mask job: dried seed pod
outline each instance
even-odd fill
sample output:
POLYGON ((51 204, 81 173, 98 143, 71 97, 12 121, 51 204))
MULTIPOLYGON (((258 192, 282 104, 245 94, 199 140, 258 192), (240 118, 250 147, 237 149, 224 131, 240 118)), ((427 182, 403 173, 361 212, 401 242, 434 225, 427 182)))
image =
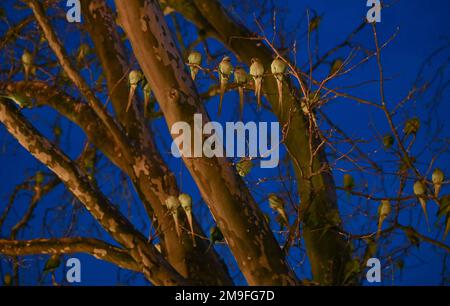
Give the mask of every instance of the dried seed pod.
POLYGON ((231 63, 231 59, 227 56, 225 56, 220 63, 218 69, 219 76, 220 82, 220 100, 219 104, 218 115, 220 116, 222 109, 223 98, 226 88, 227 85, 230 79, 231 75, 233 71, 233 67, 231 63))
POLYGON ((133 100, 135 93, 136 90, 139 84, 143 79, 143 75, 141 71, 137 70, 132 70, 129 74, 128 82, 130 88, 128 101, 126 109, 126 112, 128 112, 133 100))
POLYGON ((391 211, 391 205, 389 200, 382 200, 378 210, 379 219, 378 224, 377 239, 379 238, 384 220, 390 215, 391 211))
POLYGON ((186 194, 180 194, 178 198, 179 202, 180 202, 181 206, 185 213, 189 224, 192 237, 193 245, 195 248, 196 246, 195 235, 193 227, 193 223, 192 206, 192 199, 190 195, 186 194))
POLYGON ((253 166, 253 164, 251 160, 243 158, 236 164, 236 169, 238 173, 241 177, 243 177, 247 176, 250 172, 253 166))
POLYGON ((420 128, 420 120, 417 118, 413 118, 406 121, 405 126, 403 132, 404 130, 405 135, 415 135, 418 131, 420 128))
POLYGON ((275 78, 277 82, 278 93, 279 97, 279 105, 280 113, 282 116, 282 103, 283 83, 284 75, 286 72, 287 66, 285 62, 281 59, 279 57, 275 58, 271 65, 271 71, 275 78))

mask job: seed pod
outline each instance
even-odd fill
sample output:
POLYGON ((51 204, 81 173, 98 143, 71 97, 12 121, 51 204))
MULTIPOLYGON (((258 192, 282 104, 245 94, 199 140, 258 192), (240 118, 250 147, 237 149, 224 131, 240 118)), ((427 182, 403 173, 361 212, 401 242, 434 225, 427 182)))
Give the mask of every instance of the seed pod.
POLYGON ((201 66, 202 62, 202 55, 201 53, 196 51, 192 51, 189 55, 188 58, 188 62, 191 73, 191 76, 194 81, 199 71, 199 67, 197 66, 201 66))
POLYGON ((344 184, 343 182, 343 186, 346 191, 347 196, 350 197, 352 191, 355 185, 355 182, 353 177, 349 174, 345 174, 343 178, 344 184))
POLYGON ((269 205, 272 209, 278 213, 286 225, 287 226, 289 225, 289 221, 285 210, 285 205, 284 200, 279 197, 275 194, 271 193, 272 194, 269 194, 268 202, 269 200, 269 205))
POLYGON ((322 18, 321 16, 316 16, 312 19, 311 20, 309 24, 309 31, 312 32, 318 29, 319 26, 322 18))
POLYGON ((143 79, 143 75, 141 71, 137 70, 133 70, 129 73, 129 77, 128 79, 130 88, 128 101, 126 109, 126 112, 128 112, 133 100, 135 93, 136 90, 139 84, 143 79))
POLYGON ((424 213, 427 225, 429 227, 427 211, 426 202, 426 197, 425 199, 426 193, 426 188, 424 184, 420 181, 416 181, 413 187, 414 194, 416 195, 420 203, 424 213))
POLYGON ((253 164, 251 160, 243 158, 236 164, 236 169, 238 173, 241 177, 243 177, 247 176, 250 172, 253 166, 253 164))
POLYGON ((287 66, 285 62, 281 59, 279 57, 275 58, 271 65, 271 71, 275 78, 277 82, 278 93, 279 97, 279 108, 281 116, 282 116, 282 103, 283 83, 284 75, 286 72, 287 66))
POLYGON ((178 198, 179 202, 180 202, 181 206, 185 213, 189 224, 192 237, 193 245, 195 248, 196 246, 195 235, 193 227, 192 205, 192 199, 190 195, 186 194, 180 194, 178 198))
POLYGON ((378 225, 377 239, 379 238, 384 220, 390 215, 391 211, 391 205, 389 200, 382 200, 380 205, 378 209, 379 218, 378 225))
POLYGON ((178 236, 180 237, 180 229, 178 215, 178 209, 180 206, 181 205, 177 197, 173 196, 169 196, 166 200, 165 203, 170 213, 172 214, 175 224, 176 231, 178 236))
POLYGON ((440 192, 441 187, 444 180, 444 173, 438 168, 436 168, 433 173, 432 176, 432 181, 434 186, 435 196, 436 197, 438 197, 440 192))

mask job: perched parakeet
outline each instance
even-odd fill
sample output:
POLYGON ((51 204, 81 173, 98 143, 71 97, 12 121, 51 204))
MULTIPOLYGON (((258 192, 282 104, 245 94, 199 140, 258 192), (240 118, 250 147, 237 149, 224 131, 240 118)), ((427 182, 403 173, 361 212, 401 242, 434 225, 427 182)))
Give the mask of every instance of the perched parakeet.
POLYGON ((261 107, 261 96, 262 84, 264 73, 265 72, 264 67, 260 59, 256 58, 252 58, 251 61, 250 71, 250 75, 253 77, 255 84, 255 94, 257 98, 258 108, 259 110, 261 107))
POLYGON ((253 162, 251 160, 244 158, 243 157, 236 165, 236 169, 238 174, 242 177, 243 177, 247 176, 250 172, 253 166, 253 162))
POLYGON ((416 134, 420 128, 420 120, 417 118, 411 118, 413 119, 409 119, 405 124, 404 130, 403 131, 405 134, 407 136, 416 134))
POLYGON ((214 244, 218 242, 222 242, 224 241, 224 237, 219 227, 215 226, 210 229, 210 244, 208 248, 205 253, 207 253, 214 244))
POLYGON ((61 255, 57 254, 54 254, 48 259, 44 267, 42 278, 43 281, 47 275, 47 274, 52 273, 61 265, 61 255))
POLYGON ((277 196, 276 194, 272 193, 269 195, 268 201, 271 208, 278 213, 283 220, 287 227, 288 225, 289 227, 289 222, 285 209, 285 205, 284 200, 277 196))
POLYGON ((282 116, 282 101, 283 83, 284 75, 286 72, 287 66, 285 62, 281 59, 278 57, 276 58, 275 58, 271 65, 271 71, 277 82, 278 93, 279 97, 279 105, 280 113, 282 116))
POLYGON ((29 108, 33 106, 33 104, 32 100, 25 96, 22 96, 16 93, 4 94, 0 93, 0 97, 8 99, 12 101, 21 109, 25 108, 29 108))
POLYGON ((385 149, 390 149, 393 145, 395 141, 393 136, 389 134, 388 134, 383 137, 383 144, 385 149))
POLYGON ((165 203, 170 213, 172 214, 175 224, 176 231, 178 236, 180 237, 180 229, 178 215, 178 210, 181 204, 180 203, 177 197, 173 196, 169 196, 166 200, 165 203))
POLYGON ((426 203, 426 197, 425 199, 426 193, 426 188, 424 184, 420 181, 416 181, 413 187, 414 194, 417 196, 424 212, 425 217, 427 225, 428 225, 428 219, 426 203))
POLYGON ((191 73, 191 76, 194 81, 199 71, 199 66, 201 66, 202 62, 202 55, 200 52, 194 51, 190 53, 188 57, 188 62, 191 73))
POLYGON ((444 173, 438 168, 436 168, 432 174, 432 180, 434 188, 435 193, 435 197, 438 197, 440 192, 441 187, 444 180, 444 173))
POLYGON ((353 177, 349 174, 345 174, 344 177, 344 186, 343 186, 346 191, 348 197, 349 195, 350 197, 351 192, 355 185, 355 182, 353 177))
POLYGON ((240 113, 240 120, 242 121, 243 112, 244 104, 244 85, 247 83, 248 77, 247 73, 243 67, 237 66, 234 72, 234 80, 235 82, 238 86, 239 97, 240 113))
POLYGON ((379 238, 381 231, 383 222, 384 222, 386 218, 390 215, 391 211, 391 205, 389 200, 382 200, 380 205, 378 208, 378 213, 379 217, 378 224, 377 239, 379 238))
POLYGON ((36 71, 36 68, 34 64, 34 56, 27 50, 26 49, 23 53, 21 58, 24 69, 25 79, 25 81, 28 81, 30 76, 31 75, 35 75, 36 71))
POLYGON ((83 62, 88 54, 89 54, 90 50, 89 44, 83 43, 79 46, 76 57, 77 61, 79 64, 83 62))
POLYGON ((226 88, 227 85, 233 72, 233 67, 231 63, 231 59, 227 56, 225 56, 222 60, 219 65, 218 70, 220 81, 220 100, 219 104, 218 115, 220 116, 222 109, 223 98, 226 88))
POLYGON ((144 116, 147 117, 148 110, 151 94, 151 88, 149 83, 147 82, 146 82, 143 88, 144 100, 144 116))
POLYGON ((195 247, 196 247, 195 235, 193 225, 192 206, 192 199, 190 195, 186 194, 180 194, 178 198, 182 208, 186 215, 190 227, 192 238, 194 248, 195 247))
POLYGON ((344 62, 341 58, 337 58, 339 59, 335 59, 331 64, 330 71, 329 75, 333 75, 335 74, 342 69, 344 62))
POLYGON ((143 79, 143 75, 141 71, 137 70, 132 70, 129 74, 129 80, 128 78, 130 88, 128 101, 126 109, 126 112, 128 112, 133 100, 135 93, 136 90, 139 84, 143 79))

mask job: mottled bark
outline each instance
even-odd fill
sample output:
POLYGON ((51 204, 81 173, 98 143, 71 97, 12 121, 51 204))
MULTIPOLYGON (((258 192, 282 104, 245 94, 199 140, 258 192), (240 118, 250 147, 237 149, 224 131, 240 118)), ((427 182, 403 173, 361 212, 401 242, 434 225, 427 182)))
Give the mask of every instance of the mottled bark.
MULTIPOLYGON (((157 220, 163 253, 178 272, 189 279, 198 284, 209 285, 231 285, 232 281, 214 249, 207 253, 208 245, 207 240, 197 239, 195 248, 193 245, 192 238, 187 230, 182 230, 182 236, 178 237, 174 223, 164 203, 167 198, 172 195, 177 196, 181 193, 178 188, 175 177, 163 160, 156 146, 153 138, 143 117, 142 103, 136 97, 130 112, 125 111, 128 98, 128 74, 130 70, 125 49, 116 28, 115 22, 110 9, 104 0, 95 0, 87 2, 82 2, 83 15, 86 21, 86 27, 94 43, 95 50, 102 66, 102 70, 106 78, 110 97, 119 122, 123 125, 131 144, 134 157, 132 161, 132 172, 127 172, 133 179, 134 185, 145 204, 152 211, 151 216, 157 220)), ((195 219, 194 228, 196 236, 206 237, 195 219)), ((184 215, 180 213, 181 225, 184 229, 190 228, 184 215)))
MULTIPOLYGON (((311 264, 314 280, 322 284, 338 284, 344 282, 346 264, 351 260, 351 247, 338 230, 342 227, 338 209, 334 182, 325 155, 322 150, 312 158, 309 148, 310 136, 314 144, 319 140, 316 134, 310 135, 308 120, 304 116, 300 106, 299 95, 293 86, 285 86, 283 93, 283 110, 279 109, 277 89, 275 78, 265 77, 263 85, 264 93, 273 110, 286 132, 284 143, 291 157, 296 174, 301 202, 302 229, 308 256, 311 264)), ((256 36, 242 25, 232 19, 217 0, 199 0, 187 1, 165 0, 166 4, 176 9, 200 28, 212 27, 215 31, 215 36, 243 62, 249 65, 251 58, 256 57, 262 60, 267 71, 270 71, 270 64, 274 57, 274 52, 261 41, 248 39, 256 36)))
POLYGON ((138 263, 147 279, 157 285, 184 285, 188 282, 173 268, 147 239, 139 232, 133 226, 97 188, 92 185, 86 174, 81 171, 71 160, 44 137, 24 118, 10 102, 0 99, 0 120, 5 126, 9 133, 32 155, 50 169, 85 207, 107 232, 129 252, 131 257, 138 263))
MULTIPOLYGON (((245 185, 225 158, 202 158, 184 158, 185 163, 200 190, 202 196, 209 207, 218 225, 221 229, 234 256, 243 274, 250 285, 284 285, 297 283, 296 277, 288 265, 263 215, 245 185)), ((193 127, 193 114, 198 113, 203 114, 203 122, 208 122, 208 117, 201 103, 194 84, 185 69, 185 65, 170 33, 161 10, 157 1, 130 0, 125 2, 117 0, 116 4, 119 14, 119 21, 127 34, 136 57, 145 75, 151 86, 163 112, 169 128, 176 122, 183 121, 190 123, 193 127)))

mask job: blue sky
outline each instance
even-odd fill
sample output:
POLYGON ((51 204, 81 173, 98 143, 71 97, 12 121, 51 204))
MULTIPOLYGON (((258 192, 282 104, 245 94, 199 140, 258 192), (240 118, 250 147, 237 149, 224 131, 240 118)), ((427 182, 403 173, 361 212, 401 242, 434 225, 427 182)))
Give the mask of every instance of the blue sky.
MULTIPOLYGON (((387 1, 392 5, 382 11, 382 22, 377 25, 380 42, 386 41, 396 32, 396 38, 381 52, 386 81, 386 97, 389 105, 394 105, 406 95, 415 81, 425 59, 437 49, 449 45, 450 33, 449 21, 450 2, 443 0, 426 1, 420 0, 387 1)), ((287 36, 288 48, 297 40, 297 61, 302 64, 307 63, 306 25, 305 12, 308 8, 324 16, 319 29, 319 54, 331 49, 347 37, 363 20, 368 9, 364 1, 350 0, 341 1, 323 0, 279 0, 274 2, 282 8, 277 15, 278 20, 291 35, 287 36)), ((424 122, 413 151, 419 159, 418 166, 424 172, 429 161, 448 138, 450 130, 446 118, 450 112, 449 91, 445 89, 430 109, 430 104, 439 86, 437 81, 428 92, 409 103, 395 119, 395 124, 400 127, 408 117, 417 116, 424 122), (433 142, 430 135, 435 135, 437 123, 441 124, 439 133, 440 141, 433 142)), ((350 101, 336 99, 322 109, 335 123, 355 139, 366 141, 361 147, 375 159, 381 162, 385 170, 395 169, 389 161, 393 158, 381 150, 378 142, 373 139, 378 133, 382 135, 388 131, 388 126, 382 114, 376 110, 350 101)), ((391 277, 382 280, 384 285, 441 284, 443 267, 447 265, 447 275, 450 268, 450 260, 444 258, 444 252, 423 243, 418 250, 412 249, 405 258, 405 268, 403 273, 392 267, 396 264, 383 261, 383 267, 391 277)), ((71 230, 70 235, 101 235, 111 242, 102 232, 96 230, 95 221, 77 205, 73 208, 68 208, 69 214, 60 217, 58 207, 64 205, 71 206, 61 186, 37 208, 31 227, 18 237, 22 239, 59 236, 61 232, 42 227, 42 219, 45 215, 55 222, 54 227, 67 221, 78 211, 80 224, 71 230)), ((5 207, 7 199, 16 185, 42 167, 9 136, 4 128, 0 126, 0 212, 5 207)), ((103 160, 100 165, 108 171, 99 177, 102 190, 118 203, 140 230, 148 231, 148 223, 144 218, 137 197, 129 183, 121 186, 120 173, 103 160)), ((164 122, 160 120, 152 124, 164 157, 176 173, 181 173, 178 182, 183 191, 191 193, 197 205, 196 214, 204 220, 202 224, 206 230, 213 224, 206 207, 201 202, 197 188, 179 160, 174 160, 169 153, 170 137, 164 122)), ((75 254, 82 262, 82 285, 113 285, 118 283, 118 273, 122 283, 141 284, 146 283, 141 276, 131 278, 131 273, 126 271, 118 272, 115 267, 86 255, 75 254)), ((332 87, 350 86, 379 78, 376 62, 372 60, 349 74, 330 83, 332 87)), ((370 175, 359 175, 355 170, 354 174, 358 184, 367 183, 371 191, 378 195, 393 195, 396 191, 395 178, 387 178, 384 183, 370 175)), ((83 144, 83 136, 79 129, 63 121, 64 137, 62 141, 64 151, 72 157, 77 155, 83 144)), ((216 115, 218 99, 213 99, 206 105, 213 119, 221 122, 235 120, 237 107, 236 94, 231 93, 226 96, 224 114, 218 119, 216 115)), ((44 133, 49 134, 56 113, 47 109, 25 111, 26 116, 44 133)), ((257 28, 251 12, 253 1, 243 0, 236 7, 229 1, 223 1, 235 15, 256 32, 257 28), (251 9, 244 13, 242 7, 251 9)), ((344 217, 346 230, 356 233, 375 230, 376 223, 360 215, 344 217)), ((46 261, 44 256, 38 263, 27 256, 21 276, 25 284, 35 284, 36 275, 46 261)), ((353 198, 349 199, 339 192, 339 203, 343 214, 351 213, 358 204, 372 212, 376 211, 376 204, 353 198)), ((420 211, 418 207, 401 216, 402 223, 408 224, 413 220, 413 225, 423 233, 441 239, 434 232, 428 234, 420 211)), ((374 101, 380 101, 378 83, 373 82, 364 86, 350 89, 352 94, 374 101)), ((269 192, 280 190, 280 185, 263 184, 251 190, 264 211, 269 212, 265 198, 269 192)), ((7 234, 5 230, 17 219, 27 206, 29 196, 23 195, 18 198, 13 214, 14 218, 0 229, 0 238, 7 234)), ((374 50, 373 35, 369 26, 354 37, 354 42, 368 50, 374 50)), ((251 120, 276 121, 275 117, 269 112, 254 114, 255 102, 246 104, 245 121, 251 120)), ((424 77, 429 78, 439 65, 448 61, 450 53, 448 48, 435 57, 425 70, 424 77)), ((270 170, 255 169, 248 178, 250 187, 260 177, 274 177, 279 176, 278 169, 270 170)), ((404 236, 396 234, 392 243, 382 244, 379 255, 401 247, 405 244, 404 236)), ((242 276, 237 272, 226 246, 219 246, 218 250, 232 266, 232 273, 239 284, 243 283, 242 276)), ((60 34, 69 50, 80 41, 80 37, 60 34)), ((447 173, 450 169, 448 151, 435 162, 447 173)), ((302 277, 310 277, 307 260, 295 270, 302 277)), ((0 274, 10 270, 10 265, 0 256, 0 274)), ((328 72, 329 65, 325 65, 313 75, 319 79, 328 72)), ((306 255, 301 251, 293 251, 292 265, 306 255)), ((9 6, 7 12, 16 15, 15 19, 30 12, 16 11, 9 6)), ((210 83, 201 78, 197 85, 200 91, 205 90, 210 83)), ((348 56, 349 48, 340 51, 329 59, 348 56)), ((342 171, 335 170, 334 174, 338 186, 342 181, 342 171)), ((437 221, 435 217, 436 209, 430 205, 430 213, 432 224, 437 221)), ((215 51, 224 50, 220 44, 210 42, 211 49, 215 51)), ((353 166, 343 161, 335 166, 351 170, 353 166)), ((449 80, 449 71, 445 68, 441 75, 444 80, 449 80)), ((0 23, 0 33, 3 34, 6 28, 4 23, 0 23)), ((186 27, 187 33, 192 33, 192 28, 186 27)), ((187 39, 191 41, 196 38, 191 35, 187 39)), ((22 50, 16 50, 18 59, 22 50)), ((64 274, 59 269, 59 279, 64 274)), ((7 0, 7 5, 16 2, 7 0)))

